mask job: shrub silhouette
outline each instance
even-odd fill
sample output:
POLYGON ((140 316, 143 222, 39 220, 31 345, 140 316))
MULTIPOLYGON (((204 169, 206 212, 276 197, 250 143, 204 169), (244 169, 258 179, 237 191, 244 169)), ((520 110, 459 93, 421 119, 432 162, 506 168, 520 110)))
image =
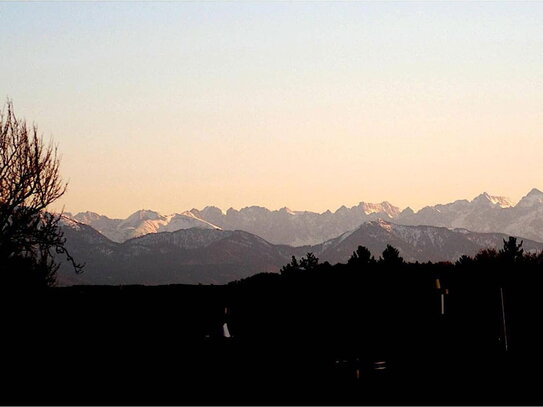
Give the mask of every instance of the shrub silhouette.
POLYGON ((310 252, 311 253, 307 253, 306 258, 302 257, 300 261, 300 267, 302 270, 309 271, 314 270, 319 264, 319 260, 314 254, 310 252))
POLYGON ((398 265, 403 263, 403 259, 399 254, 399 250, 389 244, 387 244, 387 246, 384 251, 383 250, 382 256, 380 261, 385 264, 388 265, 398 265))
POLYGON ((349 258, 348 263, 349 265, 356 266, 366 265, 375 262, 375 260, 368 248, 362 246, 358 246, 357 250, 353 252, 352 256, 349 258))
POLYGON ((517 246, 517 238, 510 236, 507 241, 505 239, 503 240, 504 244, 503 248, 499 252, 500 257, 504 260, 508 262, 514 262, 522 259, 524 250, 522 249, 523 241, 522 241, 517 246))
POLYGON ((292 256, 291 262, 281 268, 280 273, 286 275, 291 275, 291 274, 303 271, 311 271, 316 269, 319 265, 319 260, 314 254, 310 252, 311 253, 307 253, 306 257, 302 257, 298 263, 298 261, 295 256, 292 256))
POLYGON ((300 265, 297 260, 295 256, 292 256, 291 262, 287 264, 281 268, 280 273, 286 275, 300 271, 300 265))

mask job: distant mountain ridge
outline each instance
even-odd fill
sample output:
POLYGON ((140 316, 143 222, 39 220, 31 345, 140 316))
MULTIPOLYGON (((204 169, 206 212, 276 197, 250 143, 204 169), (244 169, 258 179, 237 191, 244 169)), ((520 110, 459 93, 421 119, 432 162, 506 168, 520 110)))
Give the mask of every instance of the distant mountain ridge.
POLYGON ((211 229, 242 230, 255 234, 274 244, 284 244, 294 246, 315 245, 356 228, 364 222, 380 219, 404 225, 425 225, 452 228, 463 228, 477 232, 491 232, 517 235, 543 242, 543 192, 534 188, 515 205, 507 198, 483 193, 471 200, 458 200, 451 203, 424 207, 416 212, 409 208, 402 210, 388 202, 372 203, 361 202, 353 207, 340 206, 335 212, 327 211, 320 213, 305 211, 293 211, 286 207, 278 210, 270 210, 264 207, 252 206, 236 210, 231 208, 224 212, 215 206, 208 206, 200 210, 195 209, 165 216, 150 210, 139 210, 125 219, 111 219, 105 216, 90 212, 79 213, 71 217, 80 222, 90 225, 113 241, 120 242, 147 234, 198 227, 211 229))
POLYGON ((520 236, 539 241, 543 241, 543 192, 534 188, 514 206, 504 197, 493 197, 486 193, 481 194, 471 201, 459 200, 448 204, 431 206, 426 207, 417 212, 403 210, 393 222, 406 225, 426 225, 441 226, 451 228, 463 228, 476 232, 494 232, 520 236))
MULTIPOLYGON (((180 283, 191 284, 222 284, 262 272, 278 272, 282 266, 288 263, 292 256, 301 257, 312 251, 322 261, 333 263, 346 262, 359 245, 366 246, 377 259, 388 243, 395 246, 406 261, 455 261, 462 255, 474 255, 483 248, 500 248, 508 235, 496 233, 476 233, 463 229, 452 230, 444 227, 399 225, 381 220, 365 222, 355 229, 318 244, 298 247, 272 244, 256 235, 240 230, 234 231, 210 228, 194 228, 148 234, 119 243, 111 241, 90 226, 65 217, 62 227, 65 234, 67 248, 77 261, 86 264, 83 274, 76 275, 68 263, 63 261, 58 276, 60 285, 89 284, 106 284, 110 285, 139 284, 151 285, 180 283)), ((527 252, 543 250, 543 243, 524 239, 523 247, 527 252)))
POLYGON ((62 221, 62 229, 66 238, 66 246, 77 262, 85 264, 83 273, 75 274, 69 263, 60 258, 61 266, 58 275, 60 285, 89 284, 94 285, 98 284, 115 285, 137 284, 152 285, 182 283, 195 284, 202 283, 209 284, 230 281, 260 272, 277 271, 285 260, 285 255, 280 253, 279 249, 259 237, 243 231, 226 231, 210 228, 197 228, 183 229, 173 232, 163 232, 148 234, 119 243, 110 240, 88 225, 68 219, 62 221))
POLYGON ((195 227, 230 230, 244 230, 262 237, 273 243, 299 246, 318 243, 352 229, 365 221, 383 218, 392 219, 400 214, 400 209, 387 202, 377 204, 361 202, 351 208, 343 206, 333 213, 329 211, 321 213, 306 211, 292 211, 287 208, 272 211, 266 208, 255 206, 243 208, 239 211, 231 208, 224 213, 218 207, 208 206, 201 210, 194 209, 166 216, 150 210, 139 210, 125 219, 114 219, 92 212, 82 212, 75 215, 69 213, 65 214, 74 220, 91 226, 114 242, 123 242, 129 239, 151 233, 157 233, 165 231, 173 231, 195 227))
POLYGON ((123 242, 130 239, 152 233, 157 233, 167 231, 173 231, 195 227, 210 229, 221 229, 205 220, 196 217, 192 212, 187 211, 166 216, 161 215, 157 212, 149 210, 139 210, 134 213, 125 219, 111 219, 105 216, 90 212, 84 212, 74 215, 68 214, 68 216, 77 221, 91 226, 114 242, 123 242))

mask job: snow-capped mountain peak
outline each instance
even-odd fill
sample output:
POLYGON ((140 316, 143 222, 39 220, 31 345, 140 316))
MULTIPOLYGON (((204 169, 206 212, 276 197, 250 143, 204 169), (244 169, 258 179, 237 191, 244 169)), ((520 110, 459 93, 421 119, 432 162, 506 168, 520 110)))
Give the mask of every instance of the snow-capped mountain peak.
POLYGON ((164 217, 157 212, 151 210, 147 210, 143 209, 135 212, 129 216, 126 220, 126 222, 132 223, 140 221, 149 220, 155 220, 164 219, 164 217))
POLYGON ((87 212, 80 212, 72 216, 71 216, 67 213, 65 213, 66 216, 76 220, 82 223, 89 224, 90 222, 94 222, 100 219, 109 220, 108 216, 101 215, 97 213, 89 211, 85 211, 87 212))
POLYGON ((79 213, 73 217, 74 220, 91 226, 108 238, 115 242, 123 242, 129 239, 149 234, 167 231, 173 232, 178 230, 191 228, 216 229, 221 228, 207 221, 202 219, 190 211, 164 216, 155 211, 149 210, 138 210, 125 219, 112 219, 90 212, 79 213))
POLYGON ((503 208, 511 207, 512 205, 511 201, 508 198, 500 196, 493 196, 485 192, 484 192, 472 200, 472 204, 491 206, 503 208))
POLYGON ((516 206, 521 208, 525 208, 537 206, 543 203, 543 192, 535 188, 533 188, 527 195, 522 198, 516 206))
POLYGON ((365 215, 369 215, 375 213, 383 213, 387 214, 390 218, 394 218, 400 213, 400 209, 392 205, 387 201, 382 202, 377 204, 373 203, 359 202, 358 208, 362 210, 365 215))
POLYGON ((280 209, 280 212, 286 213, 290 215, 296 215, 296 212, 291 210, 291 209, 287 207, 284 207, 280 209))

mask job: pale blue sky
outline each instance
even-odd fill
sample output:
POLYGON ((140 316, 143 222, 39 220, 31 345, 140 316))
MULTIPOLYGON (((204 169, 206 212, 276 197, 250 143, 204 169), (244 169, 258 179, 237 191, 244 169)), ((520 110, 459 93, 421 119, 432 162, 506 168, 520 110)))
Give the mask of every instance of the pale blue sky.
POLYGON ((212 204, 223 208, 256 205, 323 211, 364 201, 388 200, 398 205, 415 207, 462 198, 471 198, 484 190, 518 199, 532 187, 543 188, 543 118, 543 2, 173 2, 153 3, 111 2, 33 2, 0 4, 0 97, 13 99, 17 113, 36 123, 45 135, 53 135, 63 154, 62 172, 71 185, 63 201, 69 211, 92 210, 112 216, 124 216, 145 206, 166 213, 212 204))

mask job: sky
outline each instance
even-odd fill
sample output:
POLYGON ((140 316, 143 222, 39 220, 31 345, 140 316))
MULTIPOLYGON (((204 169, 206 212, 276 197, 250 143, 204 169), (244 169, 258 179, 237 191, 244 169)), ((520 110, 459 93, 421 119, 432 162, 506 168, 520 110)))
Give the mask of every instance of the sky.
POLYGON ((484 191, 518 200, 534 186, 543 190, 543 2, 280 2, 0 2, 0 98, 13 100, 16 115, 36 124, 47 140, 53 139, 62 154, 61 173, 70 186, 59 204, 72 213, 88 210, 122 218, 139 209, 153 209, 165 214, 212 205, 225 209, 254 205, 317 211, 386 200, 404 209, 474 197, 484 191))

